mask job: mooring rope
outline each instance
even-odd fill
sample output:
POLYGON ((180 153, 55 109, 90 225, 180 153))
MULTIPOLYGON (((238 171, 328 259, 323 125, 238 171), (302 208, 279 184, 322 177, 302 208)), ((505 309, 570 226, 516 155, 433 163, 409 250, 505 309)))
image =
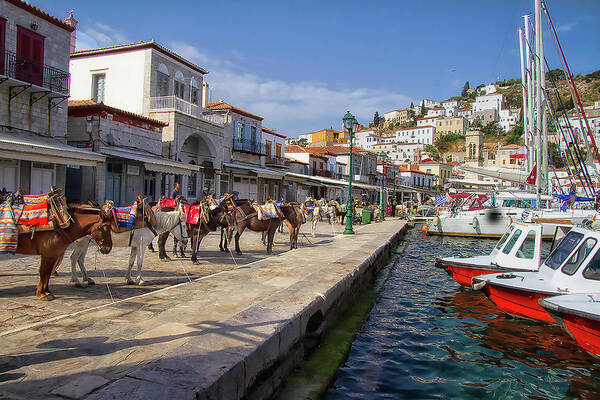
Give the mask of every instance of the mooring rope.
MULTIPOLYGON (((104 268, 101 268, 107 289, 108 292, 111 299, 111 302, 114 303, 115 301, 109 286, 108 280, 105 273, 104 268)), ((100 249, 98 246, 95 255, 95 264, 94 269, 97 270, 97 256, 100 249)))

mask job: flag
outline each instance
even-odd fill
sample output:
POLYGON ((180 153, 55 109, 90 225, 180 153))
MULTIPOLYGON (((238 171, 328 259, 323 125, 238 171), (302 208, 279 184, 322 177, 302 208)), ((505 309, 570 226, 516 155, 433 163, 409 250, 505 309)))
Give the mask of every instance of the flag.
POLYGON ((528 184, 533 185, 536 183, 537 173, 537 164, 533 166, 533 168, 527 178, 526 181, 528 184))
POLYGON ((509 158, 514 159, 522 159, 526 158, 527 150, 528 149, 524 146, 523 146, 517 150, 514 154, 509 155, 509 158))
POLYGON ((442 194, 441 194, 435 198, 434 203, 434 204, 439 205, 441 205, 448 201, 447 200, 446 196, 442 194))

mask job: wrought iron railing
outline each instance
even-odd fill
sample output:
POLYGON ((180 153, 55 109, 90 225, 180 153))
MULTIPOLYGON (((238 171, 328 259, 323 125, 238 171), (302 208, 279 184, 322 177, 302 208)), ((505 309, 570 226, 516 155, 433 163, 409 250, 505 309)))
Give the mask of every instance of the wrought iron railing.
POLYGON ((332 178, 334 174, 333 173, 332 171, 320 169, 317 169, 313 170, 313 176, 320 176, 330 178, 332 178))
POLYGON ((266 164, 283 166, 284 164, 284 158, 280 156, 272 155, 267 155, 265 161, 266 164))
POLYGON ((254 154, 258 154, 260 155, 265 154, 265 145, 257 141, 248 140, 242 139, 234 139, 233 148, 234 151, 240 151, 254 154))
POLYGON ((203 111, 202 107, 198 105, 174 95, 169 96, 150 97, 150 112, 163 111, 170 111, 175 110, 180 112, 215 124, 222 125, 224 124, 224 117, 220 115, 203 111))
POLYGON ((69 92, 70 75, 69 73, 42 63, 31 60, 25 57, 19 56, 15 53, 4 49, 0 54, 0 74, 28 83, 68 96, 69 92))

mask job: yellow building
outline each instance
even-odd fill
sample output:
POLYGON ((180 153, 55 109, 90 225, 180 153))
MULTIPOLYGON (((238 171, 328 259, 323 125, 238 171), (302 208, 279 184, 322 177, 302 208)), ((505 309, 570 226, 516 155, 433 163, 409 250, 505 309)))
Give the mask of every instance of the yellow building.
POLYGON ((318 143, 328 145, 344 143, 348 143, 348 132, 343 132, 337 131, 333 129, 324 129, 311 133, 312 137, 312 144, 318 143))
POLYGON ((436 132, 441 136, 450 133, 457 133, 465 135, 468 129, 469 125, 467 119, 463 117, 446 117, 437 119, 436 124, 436 132))
POLYGON ((427 161, 417 164, 420 171, 434 175, 437 179, 436 185, 441 189, 442 189, 452 176, 453 166, 445 163, 433 161, 427 161))

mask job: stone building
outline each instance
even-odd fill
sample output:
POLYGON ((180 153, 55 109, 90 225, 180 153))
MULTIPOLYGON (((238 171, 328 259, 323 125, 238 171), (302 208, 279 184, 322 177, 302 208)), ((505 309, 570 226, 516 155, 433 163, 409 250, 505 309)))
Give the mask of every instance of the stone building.
POLYGON ((14 191, 20 188, 29 193, 36 194, 48 192, 51 186, 64 188, 68 165, 93 167, 104 161, 104 157, 84 149, 73 148, 66 144, 67 122, 67 99, 69 95, 69 55, 74 27, 76 21, 71 17, 64 21, 58 19, 34 6, 19 0, 5 0, 0 2, 0 189, 14 191))

